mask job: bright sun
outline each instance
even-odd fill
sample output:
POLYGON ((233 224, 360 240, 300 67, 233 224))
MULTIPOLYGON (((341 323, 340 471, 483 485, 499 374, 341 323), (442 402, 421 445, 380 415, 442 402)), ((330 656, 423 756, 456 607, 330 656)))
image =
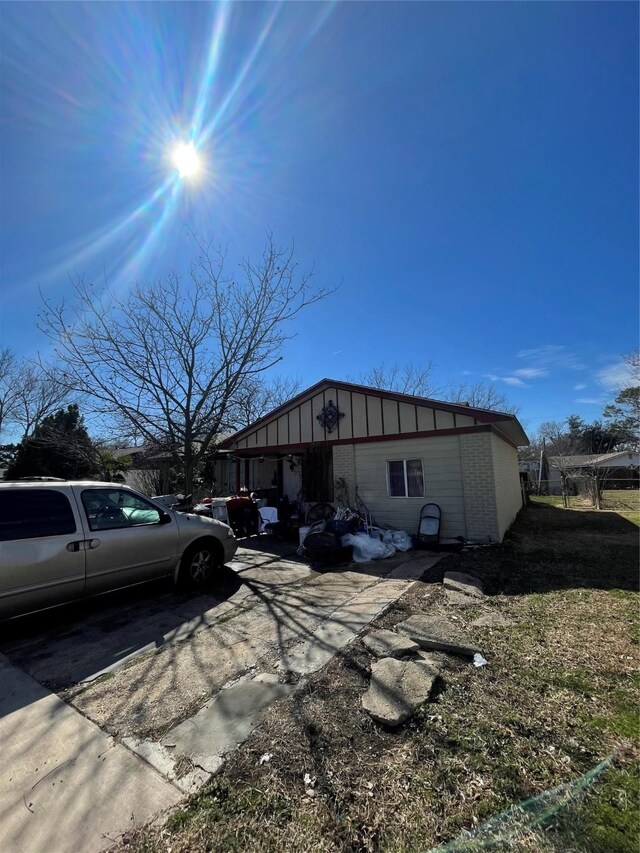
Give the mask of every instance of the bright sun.
POLYGON ((180 143, 174 149, 172 155, 172 161, 181 178, 191 177, 195 176, 198 172, 200 168, 200 159, 193 143, 180 143))

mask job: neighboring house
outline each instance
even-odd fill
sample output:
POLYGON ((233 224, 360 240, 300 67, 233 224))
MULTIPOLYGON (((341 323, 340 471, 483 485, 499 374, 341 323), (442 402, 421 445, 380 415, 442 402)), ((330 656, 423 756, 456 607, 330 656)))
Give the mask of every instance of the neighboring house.
POLYGON ((131 461, 130 466, 123 472, 122 481, 127 485, 147 495, 161 494, 169 491, 169 470, 172 464, 172 456, 150 444, 114 449, 111 454, 117 459, 128 457, 131 461))
POLYGON ((442 508, 442 537, 482 542, 500 542, 522 505, 516 447, 530 443, 522 427, 514 415, 391 392, 334 380, 324 379, 222 443, 220 449, 233 455, 220 464, 220 471, 236 472, 236 490, 243 486, 252 491, 261 487, 254 477, 255 473, 275 489, 277 497, 302 498, 308 503, 320 500, 346 502, 355 507, 359 498, 379 524, 416 532, 421 506, 434 501, 442 508))
POLYGON ((562 474, 576 478, 587 477, 591 476, 597 472, 607 483, 606 488, 638 488, 640 453, 636 451, 629 451, 625 450, 606 454, 586 454, 567 456, 549 456, 549 490, 551 494, 561 493, 562 487, 562 474))

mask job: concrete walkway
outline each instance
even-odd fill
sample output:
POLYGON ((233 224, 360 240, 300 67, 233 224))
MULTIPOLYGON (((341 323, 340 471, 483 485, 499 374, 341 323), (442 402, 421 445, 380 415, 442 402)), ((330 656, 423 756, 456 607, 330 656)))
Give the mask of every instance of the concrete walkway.
POLYGON ((10 664, 4 656, 0 654, 0 769, 0 850, 16 853, 93 853, 111 845, 123 830, 142 825, 176 804, 183 795, 180 790, 56 696, 10 664))
MULTIPOLYGON (((245 740, 261 720, 267 708, 293 691, 287 673, 305 677, 321 668, 440 558, 432 555, 414 555, 349 571, 315 575, 304 565, 284 559, 266 564, 259 554, 240 554, 232 567, 243 583, 228 599, 196 617, 184 604, 185 623, 167 619, 154 646, 163 652, 149 656, 143 621, 133 623, 141 638, 105 668, 107 655, 73 661, 80 680, 112 668, 111 680, 91 686, 72 700, 76 707, 106 727, 125 735, 122 744, 0 655, 0 850, 18 853, 96 853, 112 845, 124 830, 149 822, 174 806, 185 793, 196 790, 221 766, 225 755, 245 740), (202 702, 155 740, 126 736, 132 696, 142 690, 140 706, 145 712, 157 706, 163 714, 189 692, 204 696, 202 702), (109 696, 128 697, 114 708, 109 696), (181 776, 185 757, 192 770, 181 776)), ((55 682, 54 662, 71 649, 64 642, 58 653, 39 664, 55 682)), ((76 638, 76 649, 84 646, 83 636, 76 638)))

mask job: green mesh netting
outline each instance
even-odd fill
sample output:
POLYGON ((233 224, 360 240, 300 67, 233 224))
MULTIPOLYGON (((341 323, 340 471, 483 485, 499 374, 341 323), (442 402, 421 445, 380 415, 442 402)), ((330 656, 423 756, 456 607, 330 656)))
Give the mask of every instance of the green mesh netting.
POLYGON ((428 853, 473 853, 505 843, 521 833, 534 829, 574 801, 611 763, 614 756, 610 756, 588 772, 578 778, 537 796, 529 799, 491 818, 473 830, 466 832, 464 837, 436 848, 432 848, 428 853))

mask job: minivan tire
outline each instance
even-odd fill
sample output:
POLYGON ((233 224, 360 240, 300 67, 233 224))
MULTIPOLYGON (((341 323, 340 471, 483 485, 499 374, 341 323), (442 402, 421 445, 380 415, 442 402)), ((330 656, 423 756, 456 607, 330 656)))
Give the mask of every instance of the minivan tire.
POLYGON ((224 555, 222 547, 216 539, 208 539, 199 541, 191 545, 184 553, 180 565, 178 577, 178 588, 185 590, 200 589, 210 584, 214 578, 215 570, 220 568, 224 561, 224 555))

